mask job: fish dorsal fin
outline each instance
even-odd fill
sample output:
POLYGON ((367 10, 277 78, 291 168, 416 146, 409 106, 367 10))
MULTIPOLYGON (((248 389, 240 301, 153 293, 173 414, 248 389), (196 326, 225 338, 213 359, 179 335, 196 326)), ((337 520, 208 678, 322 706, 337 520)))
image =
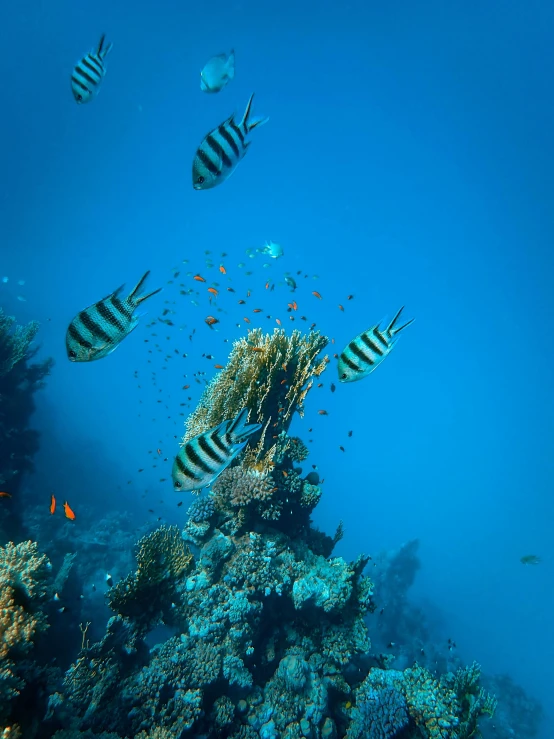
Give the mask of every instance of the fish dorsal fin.
POLYGON ((158 288, 155 290, 145 295, 138 295, 138 293, 150 273, 150 270, 148 270, 139 281, 128 296, 127 301, 136 307, 137 306, 155 294, 161 291, 162 288, 158 288))
POLYGON ((120 294, 123 289, 125 285, 126 284, 122 284, 115 290, 109 293, 109 294, 102 298, 100 302, 102 302, 108 300, 109 298, 116 297, 120 294))

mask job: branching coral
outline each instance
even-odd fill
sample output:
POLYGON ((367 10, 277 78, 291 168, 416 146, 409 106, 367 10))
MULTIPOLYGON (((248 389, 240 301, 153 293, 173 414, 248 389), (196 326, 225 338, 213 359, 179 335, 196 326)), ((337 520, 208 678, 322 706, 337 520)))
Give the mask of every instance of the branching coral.
POLYGON ((273 423, 281 427, 274 434, 289 424, 294 410, 303 415, 303 403, 313 383, 313 378, 321 375, 327 365, 327 358, 318 361, 317 356, 329 341, 317 332, 306 334, 295 331, 288 337, 283 329, 275 329, 273 334, 263 334, 262 329, 253 329, 246 337, 235 342, 226 366, 207 387, 196 410, 187 418, 185 440, 216 426, 223 420, 235 417, 242 407, 247 407, 251 410, 250 422, 266 423, 271 417, 273 423))
POLYGON ((178 581, 185 575, 192 565, 193 557, 183 540, 177 527, 167 527, 162 526, 139 541, 137 555, 137 569, 135 573, 128 576, 114 586, 108 593, 108 604, 116 612, 123 616, 133 616, 147 628, 162 620, 169 612, 178 581))
POLYGON ((0 377, 4 376, 10 372, 14 365, 26 357, 31 343, 37 334, 39 327, 39 323, 34 321, 25 326, 15 325, 15 317, 7 316, 0 307, 0 377))

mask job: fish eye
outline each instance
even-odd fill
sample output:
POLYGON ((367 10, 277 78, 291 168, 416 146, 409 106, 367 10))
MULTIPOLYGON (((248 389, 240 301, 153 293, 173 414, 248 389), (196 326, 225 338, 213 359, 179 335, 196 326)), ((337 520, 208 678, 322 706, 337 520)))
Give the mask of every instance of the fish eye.
POLYGON ((179 481, 175 481, 174 485, 176 488, 180 488, 182 487, 182 483, 179 481))
POLYGON ((203 184, 205 180, 206 179, 202 176, 199 176, 197 179, 197 183, 199 184, 203 184))
POLYGON ((72 358, 76 358, 77 356, 76 352, 74 350, 70 350, 69 353, 69 357, 72 358))
POLYGON ((341 379, 345 379, 347 378, 347 374, 345 373, 344 373, 341 375, 341 379))

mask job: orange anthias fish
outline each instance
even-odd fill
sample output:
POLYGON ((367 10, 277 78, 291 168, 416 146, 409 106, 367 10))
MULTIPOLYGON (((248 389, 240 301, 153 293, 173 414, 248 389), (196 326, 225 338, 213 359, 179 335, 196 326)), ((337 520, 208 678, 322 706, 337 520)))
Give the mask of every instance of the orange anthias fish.
POLYGON ((51 496, 51 500, 49 509, 50 511, 51 516, 52 515, 55 513, 56 507, 56 499, 54 495, 52 493, 51 496))
POLYGON ((210 327, 219 322, 219 320, 213 316, 207 316, 205 319, 205 323, 210 327))
POLYGON ((209 286, 208 291, 209 292, 215 296, 216 296, 219 294, 217 289, 209 286))
POLYGON ((226 274, 226 270, 224 266, 222 265, 219 266, 219 270, 222 274, 226 274))
POLYGON ((70 507, 67 501, 65 501, 63 505, 65 516, 70 520, 75 520, 76 516, 72 509, 70 507))
POLYGON ((200 282, 205 282, 206 280, 201 275, 197 274, 198 275, 195 275, 193 279, 200 282))
POLYGON ((321 294, 317 291, 312 291, 312 295, 313 295, 317 298, 321 300, 322 298, 321 294))
POLYGON ((1 491, 3 492, 0 492, 0 498, 2 497, 7 498, 11 498, 12 496, 10 493, 1 491))

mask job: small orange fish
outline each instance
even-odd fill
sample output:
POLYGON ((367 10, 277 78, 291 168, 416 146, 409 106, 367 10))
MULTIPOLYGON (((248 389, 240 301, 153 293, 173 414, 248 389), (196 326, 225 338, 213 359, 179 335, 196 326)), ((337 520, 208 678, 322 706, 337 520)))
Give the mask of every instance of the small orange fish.
POLYGON ((312 295, 313 295, 317 298, 321 300, 322 298, 321 294, 317 291, 312 291, 312 295))
POLYGON ((198 275, 195 275, 193 279, 196 281, 202 282, 206 282, 205 277, 204 279, 201 275, 197 274, 198 275))
POLYGON ((269 289, 270 283, 270 281, 268 280, 265 285, 265 288, 266 290, 269 289))
POLYGON ((208 291, 209 292, 215 296, 216 296, 219 294, 217 289, 209 286, 208 291))
POLYGON ((293 303, 287 303, 288 307, 296 311, 298 307, 296 301, 291 302, 293 303))
POLYGON ((10 498, 13 496, 10 493, 6 492, 0 492, 0 498, 3 497, 10 498))
POLYGON ((344 311, 344 307, 340 304, 338 306, 341 311, 344 311))
POLYGON ((224 366, 220 364, 216 364, 213 366, 217 369, 223 369, 224 367, 224 366))
POLYGON ((323 383, 318 383, 317 387, 319 388, 323 387, 323 383))
POLYGON ((280 326, 282 325, 280 319, 277 318, 276 321, 276 323, 280 326))
POLYGON ((224 266, 222 265, 220 265, 219 268, 220 273, 225 274, 226 274, 226 270, 224 266))
POLYGON ((219 323, 219 319, 218 319, 213 316, 207 316, 204 320, 207 325, 211 327, 215 324, 219 323))
POLYGON ((257 309, 253 309, 254 314, 255 313, 259 313, 262 312, 263 309, 255 308, 257 309))
POLYGON ((161 449, 158 448, 157 451, 158 455, 161 455, 162 454, 161 449))
POLYGON ((286 373, 287 369, 287 364, 285 363, 282 364, 282 368, 286 373))
POLYGON ((319 415, 323 415, 327 416, 328 414, 329 413, 325 410, 319 410, 318 413, 319 415))
POLYGON ((250 347, 252 351, 257 352, 264 352, 264 348, 262 347, 253 346, 251 347, 250 347))
POLYGON ((288 472, 284 470, 282 470, 282 473, 284 477, 288 477, 288 472))
POLYGON ((70 520, 75 520, 76 516, 72 509, 70 507, 67 501, 65 501, 63 505, 65 516, 70 520))
POLYGON ((250 319, 249 319, 246 317, 245 316, 243 320, 247 323, 250 323, 251 322, 250 319))
POLYGON ((53 515, 55 513, 56 507, 56 499, 54 495, 52 493, 51 496, 51 501, 49 509, 50 510, 50 514, 53 515))

